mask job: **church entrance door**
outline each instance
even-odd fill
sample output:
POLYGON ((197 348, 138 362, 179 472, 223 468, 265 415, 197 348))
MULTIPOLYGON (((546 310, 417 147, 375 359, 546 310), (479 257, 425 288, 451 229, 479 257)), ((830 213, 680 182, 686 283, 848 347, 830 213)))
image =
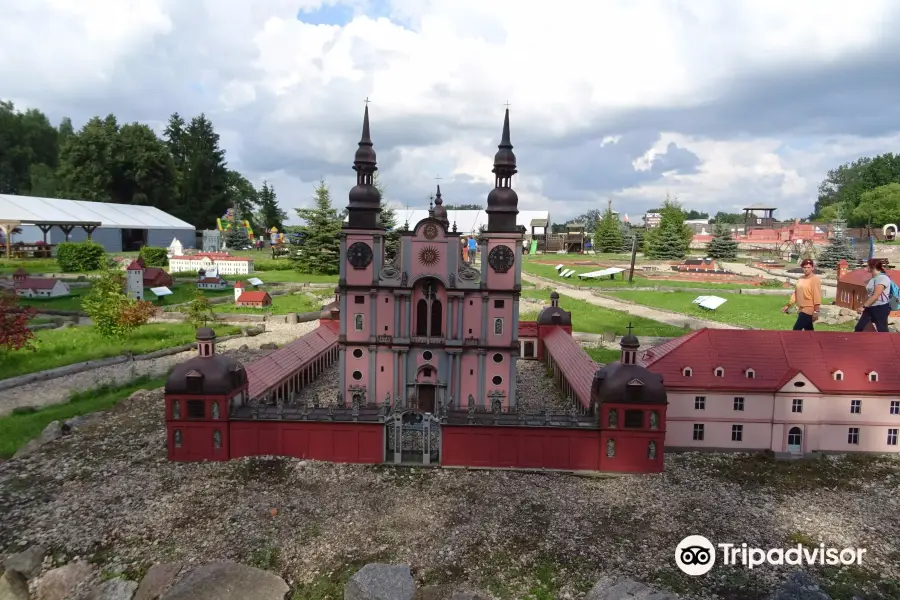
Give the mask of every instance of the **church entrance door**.
POLYGON ((436 386, 429 384, 419 384, 417 397, 418 399, 418 408, 420 411, 434 415, 436 412, 436 386))

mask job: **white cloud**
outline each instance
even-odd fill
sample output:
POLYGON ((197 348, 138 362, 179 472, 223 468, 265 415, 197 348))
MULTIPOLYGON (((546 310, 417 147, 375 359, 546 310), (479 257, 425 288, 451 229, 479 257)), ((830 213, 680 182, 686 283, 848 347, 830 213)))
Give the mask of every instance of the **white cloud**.
MULTIPOLYGON (((505 101, 511 102, 513 134, 522 171, 516 184, 524 208, 548 206, 561 218, 591 207, 553 200, 557 192, 544 184, 549 173, 530 171, 528 139, 546 140, 577 135, 605 118, 611 130, 595 136, 601 146, 624 147, 625 132, 616 131, 616 115, 625 110, 711 105, 746 75, 779 68, 810 70, 876 47, 900 4, 886 0, 854 2, 839 0, 695 0, 667 4, 656 0, 558 0, 552 4, 491 0, 389 0, 383 18, 359 15, 345 25, 311 25, 297 20, 297 12, 345 4, 362 11, 367 1, 141 0, 0 0, 0 78, 8 95, 22 106, 65 108, 83 98, 116 97, 114 106, 97 99, 93 112, 128 115, 132 99, 122 89, 148 90, 131 84, 146 77, 170 79, 143 82, 168 96, 156 98, 159 113, 146 118, 163 122, 169 112, 196 105, 212 116, 228 146, 230 162, 254 164, 244 146, 268 147, 281 162, 270 172, 247 172, 257 183, 269 176, 288 205, 308 203, 313 183, 291 172, 303 156, 349 165, 344 176, 331 177, 336 201, 343 202, 344 192, 336 184, 352 184, 349 166, 358 132, 362 98, 371 97, 373 136, 384 176, 398 196, 425 202, 434 176, 441 175, 445 199, 453 196, 453 177, 491 184, 491 161, 505 101), (386 124, 415 118, 422 129, 440 121, 443 138, 395 148, 381 146, 386 124), (207 90, 201 98, 191 88, 199 82, 207 90)), ((793 147, 790 137, 740 140, 696 138, 674 128, 632 163, 634 170, 647 176, 654 159, 671 141, 702 159, 695 174, 666 173, 659 180, 619 191, 616 198, 652 202, 668 189, 700 207, 741 204, 741 198, 766 196, 792 214, 808 214, 824 172, 857 153, 881 153, 898 141, 888 135, 878 139, 805 139, 802 147, 793 147)))

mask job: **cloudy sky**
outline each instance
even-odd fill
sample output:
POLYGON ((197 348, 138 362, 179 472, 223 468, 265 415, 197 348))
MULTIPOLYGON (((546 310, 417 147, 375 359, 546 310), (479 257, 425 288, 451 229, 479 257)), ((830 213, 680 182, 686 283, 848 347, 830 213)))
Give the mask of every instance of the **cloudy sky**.
POLYGON ((161 128, 169 113, 208 114, 220 132, 231 165, 256 183, 269 180, 286 209, 309 204, 315 181, 325 176, 339 205, 354 182, 351 165, 366 96, 371 99, 372 134, 389 200, 400 206, 425 207, 438 176, 446 203, 482 203, 492 183, 491 165, 501 129, 504 104, 510 103, 512 138, 521 171, 514 181, 523 210, 549 209, 556 223, 612 200, 618 211, 635 216, 660 203, 668 191, 691 208, 715 213, 761 202, 777 206, 780 217, 808 216, 826 170, 856 157, 900 150, 900 125, 896 105, 900 92, 900 1, 886 0, 558 0, 551 3, 505 0, 0 0, 0 94, 20 106, 41 108, 55 121, 68 114, 78 127, 92 115, 113 112, 123 121, 140 120, 161 128))

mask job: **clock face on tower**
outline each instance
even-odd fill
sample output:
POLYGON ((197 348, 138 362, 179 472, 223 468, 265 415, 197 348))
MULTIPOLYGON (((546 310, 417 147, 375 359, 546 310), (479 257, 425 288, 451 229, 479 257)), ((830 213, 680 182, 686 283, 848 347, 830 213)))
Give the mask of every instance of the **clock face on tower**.
POLYGON ((372 262, 373 256, 373 252, 370 246, 362 242, 355 242, 348 248, 347 255, 348 262, 356 269, 365 269, 372 262))
POLYGON ((488 258, 488 262, 490 266, 495 272, 506 273, 513 267, 515 258, 514 252, 507 246, 501 245, 493 248, 489 253, 488 258))

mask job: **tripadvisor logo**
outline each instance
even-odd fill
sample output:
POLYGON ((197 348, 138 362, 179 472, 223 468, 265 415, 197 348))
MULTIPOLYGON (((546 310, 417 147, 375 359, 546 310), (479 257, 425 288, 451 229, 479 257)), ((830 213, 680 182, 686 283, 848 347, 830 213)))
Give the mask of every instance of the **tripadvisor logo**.
POLYGON ((801 544, 787 548, 776 548, 766 549, 751 547, 746 544, 720 543, 716 545, 703 536, 692 535, 683 539, 676 548, 675 555, 676 564, 682 572, 692 576, 704 575, 712 569, 716 561, 716 548, 720 548, 722 564, 732 566, 740 565, 750 569, 764 565, 820 565, 839 566, 860 565, 867 550, 863 548, 830 548, 821 543, 817 546, 805 546, 801 544))

